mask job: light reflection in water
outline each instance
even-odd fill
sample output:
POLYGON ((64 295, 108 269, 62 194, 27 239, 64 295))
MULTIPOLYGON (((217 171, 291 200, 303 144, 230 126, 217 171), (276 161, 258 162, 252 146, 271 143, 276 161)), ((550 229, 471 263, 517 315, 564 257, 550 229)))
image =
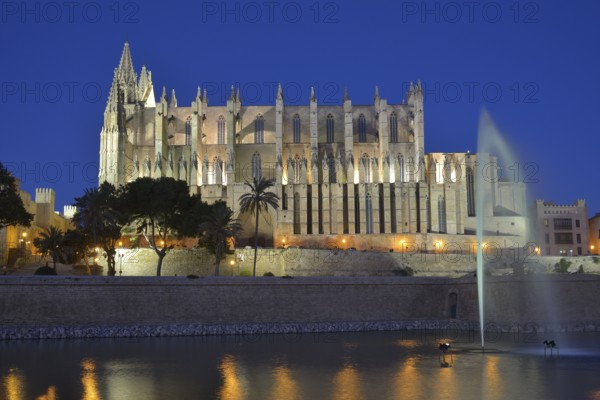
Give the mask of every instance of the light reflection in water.
POLYGON ((289 367, 284 365, 279 365, 274 368, 273 373, 275 380, 275 384, 273 390, 272 399, 276 400, 281 399, 292 400, 301 399, 297 382, 292 378, 292 373, 289 367))
POLYGON ((36 397, 36 400, 58 400, 57 390, 55 386, 50 386, 47 391, 47 393, 40 396, 36 397))
POLYGON ((228 354, 224 356, 219 368, 223 379, 223 384, 219 391, 218 396, 219 399, 228 400, 237 400, 246 398, 248 384, 246 378, 240 370, 240 368, 236 363, 236 358, 228 354))
POLYGON ((357 400, 366 398, 361 394, 361 386, 360 377, 356 369, 351 364, 347 364, 334 376, 333 383, 333 393, 332 398, 336 400, 357 400))
POLYGON ((8 400, 20 400, 24 399, 23 386, 23 375, 19 370, 15 368, 10 368, 8 375, 2 378, 3 392, 5 393, 4 397, 8 400))
POLYGON ((85 359, 81 361, 82 372, 81 381, 83 388, 83 400, 97 400, 101 399, 98 389, 96 373, 96 367, 94 359, 85 359))
POLYGON ((393 398, 402 399, 416 399, 421 398, 422 377, 417 367, 417 363, 418 359, 415 357, 408 357, 402 364, 399 371, 395 374, 393 383, 394 389, 394 394, 393 398))
POLYGON ((482 392, 486 394, 486 398, 493 399, 499 399, 499 400, 503 398, 503 391, 501 377, 498 366, 499 361, 499 357, 491 355, 487 355, 484 367, 484 378, 482 388, 482 392))

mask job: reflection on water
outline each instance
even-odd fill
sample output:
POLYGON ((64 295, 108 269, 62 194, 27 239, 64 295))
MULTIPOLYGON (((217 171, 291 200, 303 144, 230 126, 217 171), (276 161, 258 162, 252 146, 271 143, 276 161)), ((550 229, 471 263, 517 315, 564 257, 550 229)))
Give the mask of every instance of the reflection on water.
POLYGON ((220 399, 227 400, 240 400, 246 398, 247 382, 244 376, 240 371, 235 359, 232 355, 228 354, 224 356, 222 361, 218 368, 221 373, 223 379, 223 383, 218 396, 220 399))
POLYGON ((292 378, 292 372, 288 366, 282 365, 277 365, 272 372, 275 380, 273 390, 271 397, 274 400, 284 399, 289 400, 300 400, 301 398, 297 382, 292 378))
POLYGON ((93 359, 84 359, 81 363, 82 370, 81 381, 83 388, 83 395, 82 400, 100 400, 101 398, 98 390, 96 372, 96 368, 95 363, 93 359))
POLYGON ((356 400, 363 399, 364 397, 361 392, 361 384, 359 375, 356 369, 351 365, 347 364, 334 376, 333 383, 333 389, 332 398, 335 400, 356 400))
POLYGON ((157 399, 288 400, 313 399, 342 400, 367 399, 475 399, 497 400, 513 398, 542 399, 561 399, 570 398, 600 400, 600 333, 572 336, 576 353, 566 344, 561 347, 561 357, 544 358, 541 343, 517 343, 511 338, 495 343, 496 351, 485 353, 472 350, 480 348, 476 342, 452 342, 452 364, 447 368, 440 368, 439 338, 422 334, 414 337, 396 332, 287 336, 154 338, 140 339, 110 339, 55 341, 20 341, 0 342, 0 400, 102 400, 157 399))
POLYGON ((50 386, 45 394, 36 397, 36 400, 58 400, 57 391, 56 387, 54 386, 50 386))
POLYGON ((19 400, 24 399, 23 386, 23 375, 19 370, 15 368, 11 368, 6 376, 2 378, 3 393, 3 398, 6 398, 8 400, 19 400))

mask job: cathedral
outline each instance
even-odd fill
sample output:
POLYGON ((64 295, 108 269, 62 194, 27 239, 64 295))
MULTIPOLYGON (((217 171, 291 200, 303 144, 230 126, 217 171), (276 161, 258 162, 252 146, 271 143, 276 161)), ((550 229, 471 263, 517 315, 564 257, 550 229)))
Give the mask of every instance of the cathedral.
MULTIPOLYGON (((122 185, 141 177, 170 177, 186 181, 191 193, 200 195, 204 202, 223 200, 235 211, 239 211, 239 197, 248 190, 244 183, 260 176, 275 180, 274 190, 280 198, 280 207, 261 218, 259 243, 266 247, 290 246, 395 251, 432 251, 465 252, 474 242, 475 216, 481 213, 485 218, 485 234, 497 241, 499 247, 510 247, 508 240, 524 243, 527 236, 525 189, 523 183, 498 179, 480 179, 482 167, 496 166, 496 158, 489 154, 453 153, 424 153, 424 101, 421 83, 411 85, 402 104, 388 104, 376 87, 372 104, 353 104, 346 90, 341 105, 320 106, 313 90, 306 105, 286 105, 280 86, 273 105, 244 106, 238 89, 233 88, 225 105, 210 105, 206 92, 198 88, 195 98, 189 106, 179 106, 174 89, 168 97, 165 87, 156 100, 151 73, 144 65, 138 77, 134 69, 129 44, 126 42, 111 86, 100 137, 99 181, 122 185), (475 192, 476 185, 485 185, 492 196, 481 210, 476 209, 475 192)), ((240 241, 243 246, 254 233, 254 220, 247 215, 238 215, 245 229, 240 241)))

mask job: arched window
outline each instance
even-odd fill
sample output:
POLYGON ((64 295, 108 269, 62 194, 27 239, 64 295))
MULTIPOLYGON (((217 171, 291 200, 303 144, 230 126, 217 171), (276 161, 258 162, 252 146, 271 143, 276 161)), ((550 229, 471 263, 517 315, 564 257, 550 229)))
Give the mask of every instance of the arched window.
POLYGON ((218 119, 218 144, 225 144, 225 120, 223 116, 221 114, 218 119))
POLYGON ((329 179, 329 183, 336 183, 336 175, 335 160, 332 154, 331 153, 328 157, 328 161, 329 179))
POLYGON ((187 145, 191 145, 191 119, 189 116, 186 120, 185 125, 185 144, 187 145))
POLYGON ((293 215, 294 216, 293 231, 294 234, 300 234, 301 232, 300 203, 300 196, 298 192, 294 193, 293 215))
POLYGON ((366 233, 369 234, 373 233, 372 224, 373 226, 372 207, 372 201, 371 194, 367 192, 366 197, 366 233))
POLYGON ((468 217, 472 217, 476 215, 475 203, 474 180, 474 176, 473 171, 471 167, 466 167, 466 177, 467 195, 467 199, 468 217))
POLYGON ((439 232, 442 233, 446 233, 447 229, 446 224, 446 216, 445 199, 441 196, 439 196, 438 201, 438 224, 439 232))
POLYGON ((255 130, 254 143, 256 144, 260 144, 264 143, 264 121, 263 116, 259 114, 256 118, 255 121, 255 130))
POLYGON ((300 143, 301 141, 301 125, 300 116, 296 113, 293 118, 293 143, 300 143))
POLYGON ((328 114, 327 117, 326 129, 327 137, 327 143, 333 143, 334 141, 334 119, 332 114, 328 114))
POLYGON ((358 132, 359 138, 358 136, 358 141, 362 143, 367 141, 366 130, 366 120, 364 114, 360 114, 358 121, 358 132))
POLYGON ((426 196, 426 220, 427 232, 431 232, 431 202, 429 196, 426 196))
POLYGON ((302 161, 298 155, 296 155, 294 161, 294 182, 295 184, 299 184, 301 179, 301 166, 302 161))
POLYGON ((398 131, 397 120, 397 116, 395 112, 391 112, 393 113, 390 116, 390 142, 393 143, 398 143, 398 131))
POLYGON ((362 157, 362 161, 364 170, 364 183, 371 183, 371 160, 368 154, 364 153, 362 157))
POLYGON ((253 179, 260 179, 262 175, 261 157, 259 153, 255 152, 252 157, 252 175, 253 179))
POLYGON ((400 154, 398 158, 399 164, 399 182, 405 182, 407 181, 405 173, 405 167, 404 158, 402 154, 400 154))

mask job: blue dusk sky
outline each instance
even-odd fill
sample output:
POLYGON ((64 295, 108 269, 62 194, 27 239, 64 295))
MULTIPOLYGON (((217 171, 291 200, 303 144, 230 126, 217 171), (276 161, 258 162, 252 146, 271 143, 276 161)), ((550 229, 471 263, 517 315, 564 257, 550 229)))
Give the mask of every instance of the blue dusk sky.
POLYGON ((210 105, 224 105, 231 84, 240 84, 243 104, 274 104, 275 84, 281 81, 287 104, 308 104, 310 85, 316 86, 319 105, 341 104, 345 85, 354 104, 372 104, 375 85, 389 103, 401 103, 411 81, 422 80, 425 96, 425 152, 476 152, 478 119, 483 108, 488 110, 518 156, 519 164, 503 172, 505 178, 528 182, 529 196, 571 205, 578 198, 586 199, 591 216, 600 210, 600 187, 598 178, 600 87, 600 1, 475 1, 471 2, 373 1, 177 1, 75 1, 69 2, 37 1, 0 1, 0 128, 2 132, 0 159, 21 180, 24 189, 32 193, 37 186, 55 188, 58 210, 97 183, 99 137, 109 88, 125 42, 128 37, 137 74, 145 64, 151 72, 157 97, 165 85, 169 94, 175 88, 179 106, 189 106, 199 85, 207 88, 210 105))

